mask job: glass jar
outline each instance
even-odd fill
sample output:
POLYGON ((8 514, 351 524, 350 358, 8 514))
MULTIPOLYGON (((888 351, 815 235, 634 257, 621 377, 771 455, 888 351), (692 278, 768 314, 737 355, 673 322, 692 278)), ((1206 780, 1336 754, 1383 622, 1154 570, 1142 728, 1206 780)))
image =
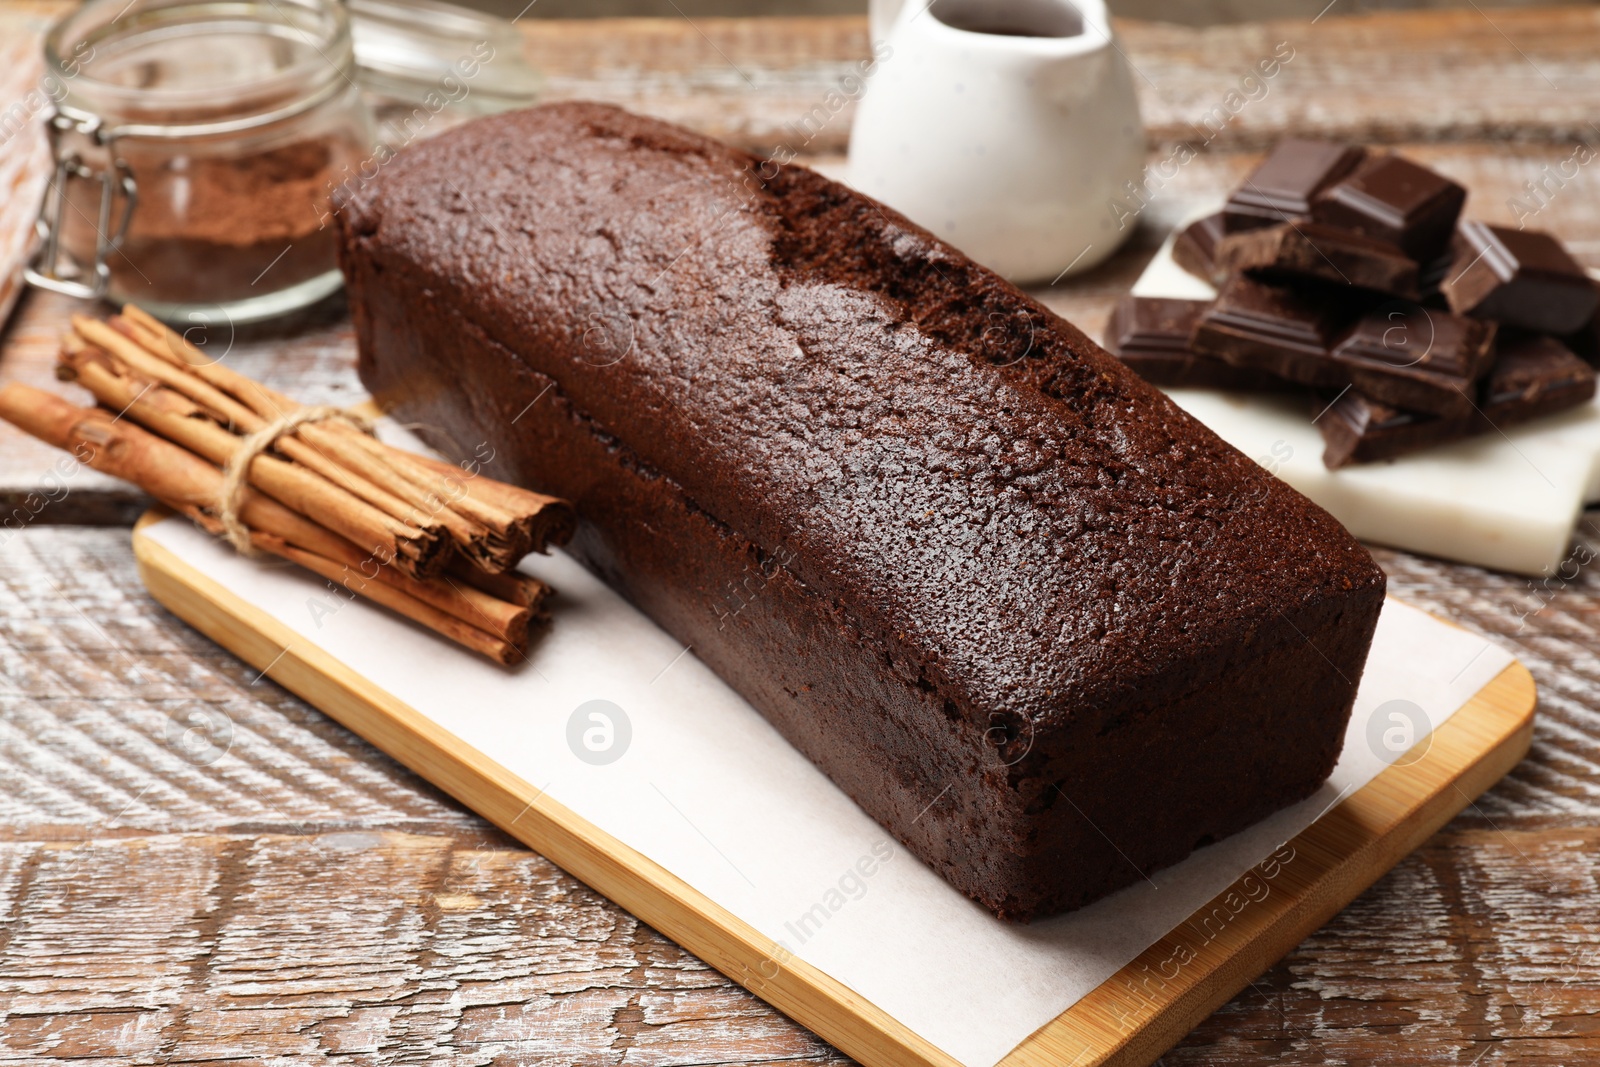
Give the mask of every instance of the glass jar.
POLYGON ((396 151, 420 137, 429 137, 471 118, 532 105, 543 81, 522 55, 522 37, 511 22, 439 0, 345 0, 352 22, 356 59, 381 144, 396 151))
POLYGON ((35 284, 76 295, 136 303, 161 318, 182 323, 247 322, 268 318, 317 301, 340 287, 330 197, 373 153, 372 127, 357 80, 348 16, 338 0, 93 0, 55 25, 45 42, 47 73, 63 86, 49 127, 58 168, 41 214, 42 246, 28 277, 35 284))

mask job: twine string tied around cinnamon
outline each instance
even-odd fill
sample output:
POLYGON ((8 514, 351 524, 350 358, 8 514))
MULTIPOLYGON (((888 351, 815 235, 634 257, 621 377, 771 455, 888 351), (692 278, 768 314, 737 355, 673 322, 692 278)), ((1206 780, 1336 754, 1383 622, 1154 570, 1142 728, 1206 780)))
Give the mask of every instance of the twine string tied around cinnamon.
POLYGON ((323 405, 304 407, 275 420, 256 432, 244 437, 235 453, 223 466, 224 479, 217 507, 226 538, 243 555, 250 557, 260 555, 251 542, 249 529, 240 516, 243 495, 249 484, 249 470, 255 459, 273 448, 279 440, 309 423, 329 421, 340 421, 350 424, 364 433, 372 434, 374 429, 371 421, 334 406, 323 405))

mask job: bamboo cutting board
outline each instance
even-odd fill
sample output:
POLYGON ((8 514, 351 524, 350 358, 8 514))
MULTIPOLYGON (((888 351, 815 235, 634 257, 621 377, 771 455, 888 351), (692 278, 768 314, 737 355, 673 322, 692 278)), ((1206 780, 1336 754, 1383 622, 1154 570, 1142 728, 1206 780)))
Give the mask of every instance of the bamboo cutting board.
MULTIPOLYGON (((190 624, 511 834, 865 1064, 955 1065, 953 1059, 841 982, 790 953, 671 872, 610 835, 378 686, 146 534, 163 515, 151 513, 135 528, 134 547, 143 580, 157 600, 190 624)), ((1389 767, 1288 842, 1295 860, 1267 873, 1261 863, 1100 986, 1014 1048, 1001 1062, 1008 1067, 1146 1065, 1378 878, 1511 768, 1526 753, 1531 737, 1536 690, 1527 670, 1514 661, 1435 731, 1424 756, 1389 767), (1207 931, 1198 948, 1183 928, 1207 931), (1256 894, 1262 877, 1273 880, 1270 894, 1256 894)))

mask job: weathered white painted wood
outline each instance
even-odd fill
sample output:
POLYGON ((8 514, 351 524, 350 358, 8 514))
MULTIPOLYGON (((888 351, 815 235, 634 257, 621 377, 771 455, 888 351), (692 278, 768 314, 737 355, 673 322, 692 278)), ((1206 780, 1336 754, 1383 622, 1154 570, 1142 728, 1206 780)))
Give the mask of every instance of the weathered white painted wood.
MULTIPOLYGON (((369 1062, 684 1064, 839 1060, 825 1045, 445 799, 165 614, 139 588, 123 530, 39 529, 0 541, 0 1059, 124 1064, 347 1055, 369 1062), (218 709, 237 727, 227 757, 197 768, 166 740, 172 714, 218 709)), ((1544 705, 1531 756, 1508 779, 1163 1059, 1168 1065, 1266 1063, 1571 1064, 1600 1059, 1600 945, 1593 916, 1600 914, 1600 587, 1589 567, 1543 591, 1542 611, 1525 580, 1380 551, 1397 595, 1511 645, 1539 680, 1544 705)), ((1169 222, 1245 172, 1256 148, 1286 130, 1392 141, 1470 185, 1474 214, 1508 219, 1507 199, 1568 153, 1594 111, 1595 8, 1508 13, 1484 5, 1486 13, 1369 17, 1291 28, 1297 53, 1266 99, 1247 105, 1211 150, 1187 164, 1144 216, 1153 231, 1104 271, 1046 295, 1050 303, 1094 334, 1169 222)), ((699 25, 712 42, 761 74, 753 95, 694 28, 673 23, 543 28, 530 47, 549 72, 552 95, 597 95, 657 110, 760 148, 866 50, 860 24, 699 25)), ((1279 30, 1246 27, 1204 34, 1127 24, 1123 46, 1154 83, 1141 89, 1158 161, 1279 30)), ((305 398, 341 399, 355 388, 346 328, 336 319, 240 352, 241 366, 305 398)), ((46 381, 66 302, 33 299, 0 348, 0 380, 46 381)), ((1600 266, 1600 182, 1588 169, 1532 223, 1559 230, 1590 266, 1600 266)), ((130 521, 139 503, 85 477, 46 521, 130 521)), ((0 495, 34 490, 51 454, 0 434, 0 495)), ((10 6, 42 24, 61 5, 27 0, 10 6)), ((844 126, 830 123, 816 150, 841 152, 844 126)))

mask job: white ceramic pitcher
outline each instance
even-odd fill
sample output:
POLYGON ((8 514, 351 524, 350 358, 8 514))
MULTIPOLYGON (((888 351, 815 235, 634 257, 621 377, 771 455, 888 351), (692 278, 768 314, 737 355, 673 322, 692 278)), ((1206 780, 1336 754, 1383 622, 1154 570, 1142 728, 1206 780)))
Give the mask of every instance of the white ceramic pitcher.
POLYGON ((872 0, 872 33, 890 46, 858 107, 851 136, 848 183, 883 201, 991 268, 1016 282, 1044 282, 1089 268, 1107 258, 1132 231, 1123 209, 1130 183, 1140 182, 1145 156, 1144 137, 1129 67, 1115 44, 1103 0, 872 0))

